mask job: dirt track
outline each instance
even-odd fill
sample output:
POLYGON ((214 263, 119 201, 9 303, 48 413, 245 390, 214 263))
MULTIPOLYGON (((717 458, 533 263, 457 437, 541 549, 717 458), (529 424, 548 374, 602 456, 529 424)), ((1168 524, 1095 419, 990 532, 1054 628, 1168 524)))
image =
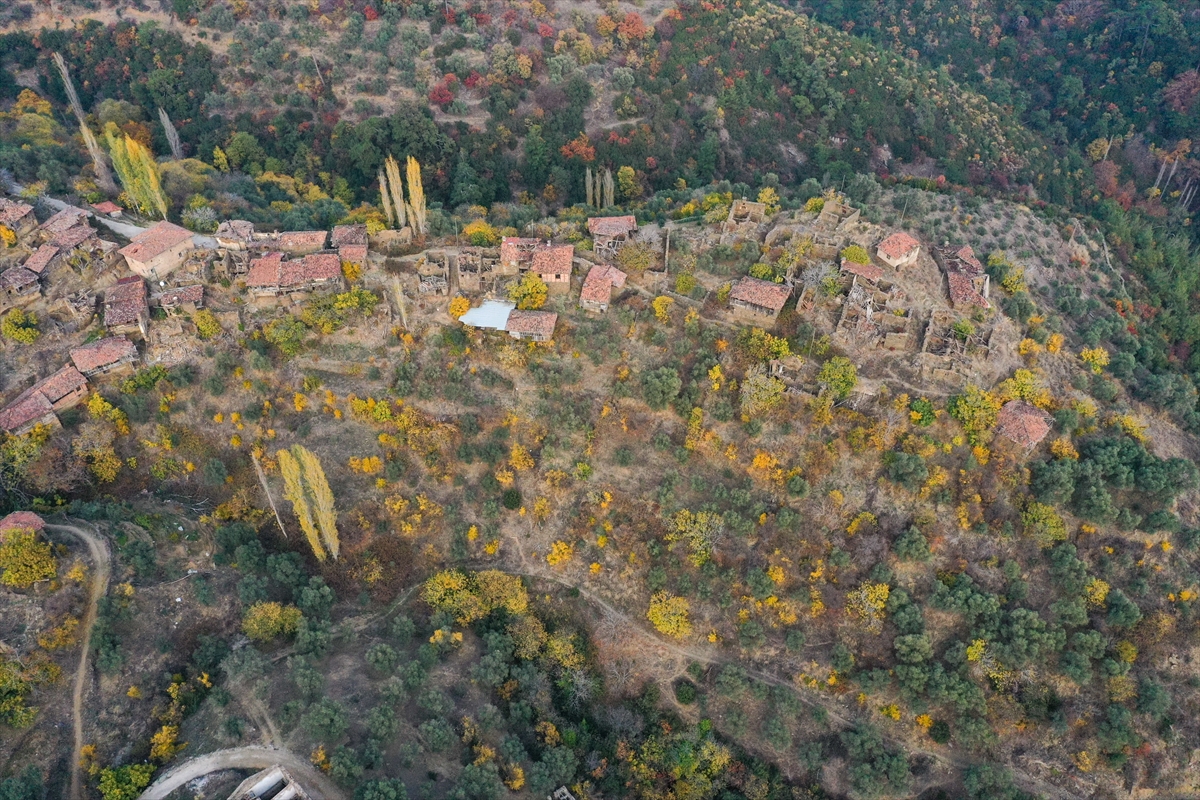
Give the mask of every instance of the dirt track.
POLYGON ((72 697, 72 711, 74 740, 71 765, 70 797, 74 800, 83 800, 83 791, 80 762, 81 752, 84 745, 83 722, 83 693, 89 670, 90 640, 97 617, 98 601, 106 593, 111 572, 110 557, 107 542, 98 532, 71 525, 46 524, 47 529, 54 532, 66 533, 79 539, 86 545, 94 565, 88 605, 83 621, 80 656, 75 678, 72 697))
POLYGON ((318 771, 306 760, 287 750, 258 746, 248 746, 213 752, 187 760, 162 773, 158 779, 139 796, 138 800, 162 800, 189 781, 215 771, 226 769, 262 769, 278 764, 288 770, 302 785, 305 791, 315 800, 345 800, 345 795, 324 775, 318 771))

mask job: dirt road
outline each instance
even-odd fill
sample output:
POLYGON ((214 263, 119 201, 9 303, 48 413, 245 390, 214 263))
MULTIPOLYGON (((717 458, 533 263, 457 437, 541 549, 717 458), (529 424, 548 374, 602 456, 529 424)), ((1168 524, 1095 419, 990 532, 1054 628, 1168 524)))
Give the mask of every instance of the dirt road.
POLYGON ((71 780, 70 797, 74 800, 83 800, 83 791, 80 762, 81 752, 84 745, 83 734, 83 694, 89 671, 90 640, 97 617, 98 602, 106 593, 111 571, 110 556, 106 539, 97 531, 73 525, 46 524, 47 530, 54 532, 65 533, 81 540, 87 547, 94 566, 87 609, 84 615, 81 642, 81 649, 72 695, 74 743, 71 764, 71 780))
POLYGON ((213 752, 187 760, 162 773, 158 779, 139 796, 138 800, 162 800, 189 781, 215 771, 226 769, 262 769, 278 764, 288 770, 314 800, 345 800, 345 795, 323 774, 318 771, 306 760, 287 750, 258 746, 248 746, 213 752))

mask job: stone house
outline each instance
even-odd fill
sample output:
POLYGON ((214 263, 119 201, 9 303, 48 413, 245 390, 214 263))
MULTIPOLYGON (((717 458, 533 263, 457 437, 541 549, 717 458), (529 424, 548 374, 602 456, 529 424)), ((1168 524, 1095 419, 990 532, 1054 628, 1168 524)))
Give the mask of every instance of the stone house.
POLYGON ((94 377, 121 370, 132 369, 139 357, 135 345, 124 336, 115 336, 98 340, 70 350, 70 357, 76 369, 86 377, 94 377))
POLYGON ((10 268, 0 274, 0 309, 6 308, 31 302, 40 296, 40 285, 37 274, 23 267, 19 266, 10 268))
POLYGON ((181 266, 194 246, 193 235, 190 231, 166 221, 162 221, 132 239, 130 244, 119 251, 124 257, 131 271, 146 279, 161 279, 181 266))
POLYGON ((243 220, 229 220, 220 223, 214 235, 219 248, 227 250, 240 251, 248 250, 252 245, 255 239, 254 223, 243 220))
POLYGON ((614 256, 619 249, 626 244, 637 231, 638 227, 635 217, 630 215, 606 217, 589 217, 587 224, 588 230, 593 238, 593 250, 599 254, 605 254, 610 257, 614 256))
POLYGON ((558 315, 554 312, 513 310, 508 317, 505 329, 511 337, 520 340, 525 340, 539 342, 546 342, 552 338, 558 315))
POLYGON ((863 264, 843 258, 840 263, 840 270, 843 277, 847 275, 855 276, 872 284, 878 282, 883 276, 883 269, 877 265, 872 263, 863 264))
POLYGON ((341 260, 333 253, 310 254, 301 259, 285 260, 282 253, 274 252, 253 261, 245 278, 246 285, 251 294, 260 297, 271 297, 298 292, 326 288, 340 288, 342 284, 341 260))
POLYGON ((858 222, 861 215, 861 211, 848 205, 837 199, 827 199, 815 222, 817 227, 829 231, 846 228, 858 222))
POLYGON ((766 323, 773 324, 790 296, 792 290, 788 286, 747 276, 741 278, 732 288, 729 299, 731 307, 741 315, 759 324, 766 323))
POLYGON ((726 221, 727 227, 741 225, 746 223, 761 224, 766 218, 767 207, 765 203, 750 201, 743 199, 738 199, 733 201, 726 221))
POLYGON ((917 260, 920 250, 920 244, 918 240, 905 232, 895 232, 881 241, 877 247, 876 254, 879 260, 894 268, 899 269, 912 264, 917 260))
POLYGON ((532 262, 533 254, 542 243, 540 239, 523 237, 504 237, 501 243, 499 260, 497 272, 502 275, 515 275, 529 268, 532 262))
POLYGON ((148 334, 149 308, 146 283, 139 275, 120 279, 117 284, 107 290, 104 297, 104 325, 111 335, 138 332, 144 337, 148 334))
POLYGON ((302 256, 319 252, 324 249, 329 235, 327 231, 287 231, 261 234, 255 234, 254 248, 280 252, 292 256, 302 256))
POLYGON ((331 236, 330 246, 338 251, 339 257, 343 263, 350 263, 362 266, 366 264, 368 249, 368 237, 366 224, 353 224, 334 226, 331 236))
POLYGON ((550 291, 556 293, 562 293, 568 291, 570 287, 574 254, 574 245, 549 245, 537 248, 534 252, 530 266, 530 271, 538 275, 547 285, 550 291))
POLYGON ((24 238, 34 232, 37 227, 37 223, 33 206, 22 202, 15 201, 0 197, 0 224, 14 232, 18 239, 24 238))
POLYGON ((106 200, 99 203, 90 205, 94 212, 102 214, 111 218, 119 218, 123 216, 123 209, 119 206, 111 201, 106 200))
POLYGON ((81 224, 86 224, 86 218, 90 216, 90 212, 73 206, 67 206, 57 212, 39 226, 43 240, 47 240, 60 233, 81 224))
POLYGON ((935 254, 947 277, 948 292, 951 306, 957 310, 968 310, 973 308, 990 309, 990 277, 985 273, 983 265, 975 256, 972 248, 968 245, 960 247, 949 247, 936 249, 935 254))
POLYGON ((191 315, 203 307, 204 287, 201 283, 188 286, 178 287, 167 290, 151 297, 152 304, 162 309, 170 316, 181 314, 191 315))
POLYGON ((1005 404, 998 413, 995 431, 1025 450, 1033 450, 1050 432, 1053 418, 1046 412, 1027 402, 1020 400, 1014 400, 1005 404))
POLYGON ((72 365, 67 365, 23 392, 0 412, 0 428, 14 435, 24 434, 39 424, 55 426, 60 426, 57 413, 77 405, 87 397, 87 379, 72 365))
POLYGON ((480 293, 495 289, 495 279, 498 275, 499 253, 495 248, 468 246, 460 250, 455 261, 455 269, 459 290, 468 293, 480 293))
POLYGON ((611 301, 612 289, 624 287, 627 277, 626 273, 610 265, 602 264, 592 266, 585 278, 581 292, 579 306, 587 311, 606 312, 611 301))
POLYGON ((62 260, 70 260, 77 254, 88 259, 104 253, 104 244, 93 229, 86 222, 82 222, 65 230, 55 233, 45 246, 56 248, 55 257, 62 260))
POLYGON ((43 244, 26 260, 22 266, 26 269, 40 276, 44 274, 57 257, 59 253, 58 247, 48 244, 43 244))

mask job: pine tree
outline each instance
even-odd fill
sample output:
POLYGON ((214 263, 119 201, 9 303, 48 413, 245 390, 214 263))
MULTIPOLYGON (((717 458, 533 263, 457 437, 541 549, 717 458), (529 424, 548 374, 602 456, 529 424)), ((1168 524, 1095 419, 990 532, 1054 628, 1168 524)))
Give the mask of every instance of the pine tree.
POLYGON ((312 512, 305 491, 303 471, 299 461, 287 450, 280 450, 276 454, 285 483, 284 497, 289 500, 312 549, 318 560, 323 561, 326 555, 320 541, 320 537, 312 516, 312 512))
POLYGON ((426 201, 423 189, 420 164, 414 157, 408 156, 407 163, 408 191, 410 200, 408 209, 414 231, 417 235, 422 236, 427 232, 426 221, 426 201))

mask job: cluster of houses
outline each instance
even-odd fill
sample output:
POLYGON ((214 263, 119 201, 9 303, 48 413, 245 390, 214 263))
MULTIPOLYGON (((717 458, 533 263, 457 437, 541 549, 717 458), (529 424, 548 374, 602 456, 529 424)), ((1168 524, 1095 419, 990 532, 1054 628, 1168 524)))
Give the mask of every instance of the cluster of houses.
POLYGON ((15 307, 28 305, 38 299, 52 279, 52 274, 60 265, 76 263, 97 257, 110 258, 116 246, 101 239, 87 222, 90 212, 74 207, 66 207, 39 225, 34 214, 33 205, 0 197, 0 225, 15 235, 16 243, 30 253, 20 265, 12 266, 0 273, 0 312, 15 307))

